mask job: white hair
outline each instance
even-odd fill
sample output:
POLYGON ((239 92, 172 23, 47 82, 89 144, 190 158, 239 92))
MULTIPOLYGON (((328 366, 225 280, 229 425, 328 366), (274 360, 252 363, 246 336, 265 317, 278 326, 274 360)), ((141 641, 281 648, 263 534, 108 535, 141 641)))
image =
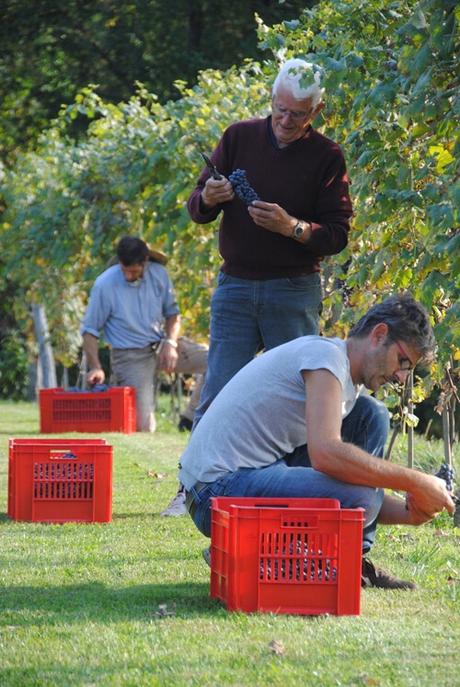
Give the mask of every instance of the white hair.
POLYGON ((298 58, 293 58, 286 61, 281 67, 273 84, 272 91, 272 95, 276 95, 277 91, 281 87, 289 91, 296 100, 304 100, 308 98, 312 98, 312 107, 316 107, 321 101, 325 89, 320 87, 320 73, 314 64, 310 63, 298 58), (308 86, 303 85, 309 82, 308 86))

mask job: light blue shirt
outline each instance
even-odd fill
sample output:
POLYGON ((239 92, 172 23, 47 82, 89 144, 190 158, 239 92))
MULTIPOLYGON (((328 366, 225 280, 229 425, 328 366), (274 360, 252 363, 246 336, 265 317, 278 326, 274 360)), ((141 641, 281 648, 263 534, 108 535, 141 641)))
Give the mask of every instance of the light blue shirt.
POLYGON ((98 337, 103 330, 105 340, 114 348, 142 348, 160 340, 163 336, 162 326, 163 320, 180 312, 176 301, 172 284, 166 269, 158 263, 150 262, 146 265, 142 279, 130 284, 125 278, 119 264, 114 265, 102 273, 96 280, 91 291, 89 304, 81 328, 81 334, 88 333, 98 337))

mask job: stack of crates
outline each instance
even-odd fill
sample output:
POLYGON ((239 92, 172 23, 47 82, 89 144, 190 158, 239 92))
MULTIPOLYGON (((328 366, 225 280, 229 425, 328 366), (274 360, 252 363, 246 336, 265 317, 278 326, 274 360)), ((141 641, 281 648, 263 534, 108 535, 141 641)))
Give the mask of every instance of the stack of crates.
POLYGON ((112 518, 112 447, 103 439, 15 439, 9 439, 8 506, 8 514, 13 520, 24 521, 57 523, 74 522, 110 522, 112 518))
POLYGON ((132 433, 136 431, 136 408, 135 389, 131 387, 110 387, 106 391, 90 392, 76 392, 66 391, 62 388, 46 389, 40 390, 39 398, 40 410, 40 433, 49 433, 82 432, 88 433, 99 432, 115 432, 132 433))
POLYGON ((212 499, 211 522, 211 596, 224 602, 228 610, 254 611, 311 615, 323 614, 346 615, 360 615, 362 540, 364 509, 341 509, 339 501, 332 499, 284 499, 219 497, 212 499))

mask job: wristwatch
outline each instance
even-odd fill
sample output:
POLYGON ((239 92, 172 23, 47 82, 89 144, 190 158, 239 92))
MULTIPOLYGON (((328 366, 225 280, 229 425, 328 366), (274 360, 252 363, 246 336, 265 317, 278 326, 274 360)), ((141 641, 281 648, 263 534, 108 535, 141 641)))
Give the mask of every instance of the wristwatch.
POLYGON ((177 341, 171 338, 165 338, 164 341, 166 343, 177 349, 178 345, 177 341))
POLYGON ((291 238, 298 239, 302 237, 304 233, 306 228, 305 223, 301 221, 297 221, 292 231, 291 238))

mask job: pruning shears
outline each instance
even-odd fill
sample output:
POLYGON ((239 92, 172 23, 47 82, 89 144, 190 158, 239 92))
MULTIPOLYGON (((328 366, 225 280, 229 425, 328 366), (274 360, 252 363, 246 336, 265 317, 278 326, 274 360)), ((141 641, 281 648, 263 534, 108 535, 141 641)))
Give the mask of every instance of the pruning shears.
POLYGON ((224 177, 219 173, 217 169, 208 156, 202 152, 200 152, 201 155, 206 165, 209 172, 213 179, 220 180, 224 177))

